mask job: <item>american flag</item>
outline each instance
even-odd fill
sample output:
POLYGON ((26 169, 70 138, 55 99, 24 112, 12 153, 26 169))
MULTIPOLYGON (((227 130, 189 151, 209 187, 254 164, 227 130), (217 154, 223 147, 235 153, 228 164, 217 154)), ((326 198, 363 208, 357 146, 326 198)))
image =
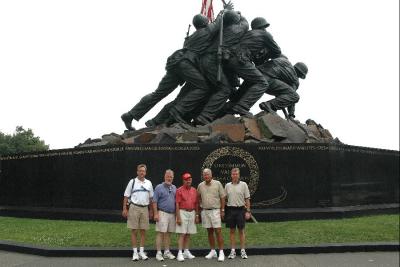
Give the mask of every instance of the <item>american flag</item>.
POLYGON ((214 20, 214 15, 213 6, 212 4, 213 0, 202 0, 202 3, 201 14, 205 15, 209 20, 210 22, 214 20))

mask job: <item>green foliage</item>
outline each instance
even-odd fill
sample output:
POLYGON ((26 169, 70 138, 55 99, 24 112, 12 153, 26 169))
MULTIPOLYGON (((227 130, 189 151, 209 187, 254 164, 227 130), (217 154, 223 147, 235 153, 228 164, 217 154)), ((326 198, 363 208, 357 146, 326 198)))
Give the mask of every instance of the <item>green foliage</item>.
POLYGON ((30 129, 26 130, 21 126, 17 126, 14 134, 11 135, 0 132, 0 155, 19 153, 25 152, 40 151, 48 150, 49 146, 45 144, 45 142, 38 137, 34 135, 33 131, 30 129))
MULTIPOLYGON (((314 245, 330 243, 353 243, 376 242, 399 242, 399 214, 393 215, 384 215, 332 220, 315 220, 255 223, 246 224, 246 242, 249 247, 256 246, 297 245, 314 245)), ((130 247, 130 234, 125 223, 94 222, 88 221, 74 221, 29 219, 5 217, 0 217, 0 240, 6 240, 24 243, 42 245, 53 247, 130 247)), ((191 237, 191 248, 204 248, 208 247, 207 231, 198 224, 198 233, 191 237)), ((146 246, 153 247, 155 240, 155 231, 153 223, 147 233, 146 246)), ((223 234, 226 248, 229 246, 229 230, 223 227, 223 234)), ((171 243, 172 247, 177 247, 177 235, 173 233, 171 243)))

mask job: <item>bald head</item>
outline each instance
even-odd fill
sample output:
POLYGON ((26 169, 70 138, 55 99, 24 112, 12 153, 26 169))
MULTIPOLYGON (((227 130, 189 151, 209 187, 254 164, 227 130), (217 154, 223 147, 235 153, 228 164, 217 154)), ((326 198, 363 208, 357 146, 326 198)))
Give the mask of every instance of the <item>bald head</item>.
POLYGON ((211 182, 212 178, 212 173, 211 169, 207 168, 203 169, 202 175, 204 180, 207 184, 211 182))

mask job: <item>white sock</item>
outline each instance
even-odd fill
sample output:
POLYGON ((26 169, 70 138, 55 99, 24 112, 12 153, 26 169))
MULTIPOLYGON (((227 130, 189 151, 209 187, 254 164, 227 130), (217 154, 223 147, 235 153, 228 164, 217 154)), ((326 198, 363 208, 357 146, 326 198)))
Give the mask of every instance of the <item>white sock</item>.
POLYGON ((136 253, 137 253, 137 248, 135 248, 137 247, 133 248, 133 252, 136 253))
POLYGON ((224 253, 223 250, 219 250, 220 255, 222 253, 224 253))
POLYGON ((162 254, 162 251, 161 250, 157 250, 157 254, 162 254))
POLYGON ((144 247, 140 247, 140 252, 143 253, 144 251, 144 247))
POLYGON ((180 250, 179 249, 178 254, 182 254, 182 250, 180 250))
POLYGON ((164 252, 164 254, 166 254, 170 252, 170 250, 169 249, 165 249, 164 252))
POLYGON ((245 252, 245 249, 241 249, 241 252, 245 252))
POLYGON ((184 251, 185 253, 189 253, 189 249, 185 249, 184 251))
POLYGON ((235 252, 235 249, 233 248, 230 250, 233 252, 235 252))

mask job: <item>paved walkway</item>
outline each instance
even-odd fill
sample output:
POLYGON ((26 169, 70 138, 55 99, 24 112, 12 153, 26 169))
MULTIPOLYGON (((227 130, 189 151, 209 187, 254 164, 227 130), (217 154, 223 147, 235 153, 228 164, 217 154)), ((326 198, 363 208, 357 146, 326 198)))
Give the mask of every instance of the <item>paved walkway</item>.
POLYGON ((284 266, 285 267, 305 266, 309 267, 318 266, 330 267, 337 266, 361 267, 376 266, 382 267, 385 266, 390 266, 399 267, 399 252, 373 252, 351 253, 304 254, 260 256, 251 256, 246 261, 239 258, 232 260, 227 259, 222 263, 212 260, 207 260, 202 257, 199 257, 193 260, 187 260, 183 263, 167 260, 163 262, 159 262, 152 258, 147 261, 133 262, 128 258, 65 258, 36 256, 11 252, 0 251, 0 267, 17 266, 38 266, 42 267, 51 266, 69 266, 78 267, 83 266, 87 267, 92 266, 158 266, 160 267, 187 266, 191 267, 196 266, 221 266, 240 267, 238 266, 253 267, 284 266))

